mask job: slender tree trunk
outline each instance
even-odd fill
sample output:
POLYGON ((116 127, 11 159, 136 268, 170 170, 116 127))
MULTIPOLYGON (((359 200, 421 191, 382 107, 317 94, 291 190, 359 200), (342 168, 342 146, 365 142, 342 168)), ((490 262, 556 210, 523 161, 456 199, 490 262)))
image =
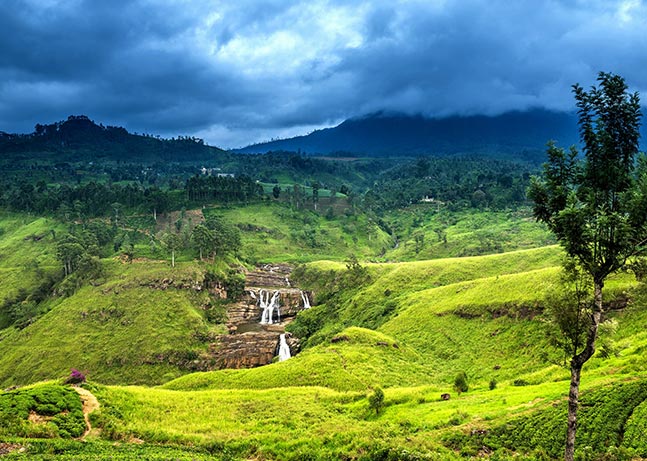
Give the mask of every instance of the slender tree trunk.
POLYGON ((172 267, 175 267, 175 250, 172 250, 172 267))
POLYGON ((581 374, 581 367, 573 361, 571 364, 571 376, 568 406, 568 418, 567 435, 565 451, 565 461, 573 461, 574 459, 575 442, 577 426, 577 414, 579 402, 579 389, 581 374))
POLYGON ((565 452, 565 461, 574 461, 574 456, 577 423, 577 414, 579 403, 579 388, 581 376, 581 371, 584 364, 591 358, 595 351, 595 344, 601 319, 603 309, 602 300, 602 291, 604 284, 603 280, 594 280, 594 301, 593 310, 590 316, 590 323, 585 347, 579 354, 575 354, 571 361, 571 378, 569 394, 568 411, 568 419, 567 434, 565 452))

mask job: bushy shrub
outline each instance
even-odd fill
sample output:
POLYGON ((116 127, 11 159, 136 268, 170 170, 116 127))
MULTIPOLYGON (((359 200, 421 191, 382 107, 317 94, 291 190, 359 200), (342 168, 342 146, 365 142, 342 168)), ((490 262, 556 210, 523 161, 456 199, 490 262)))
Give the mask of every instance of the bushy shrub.
POLYGON ((82 405, 79 395, 73 390, 60 385, 46 384, 27 389, 22 389, 0 394, 0 438, 5 437, 77 437, 83 434, 86 427, 82 411, 82 405), (43 424, 34 424, 27 421, 32 412, 49 420, 43 424))
POLYGON ((376 415, 379 415, 380 411, 384 408, 384 392, 380 387, 376 387, 373 393, 368 397, 369 405, 369 409, 374 410, 376 415))
POLYGON ((80 384, 86 381, 86 377, 85 374, 78 370, 72 367, 70 375, 66 380, 66 384, 80 384))
POLYGON ((463 392, 467 392, 469 389, 468 381, 466 373, 462 370, 456 377, 454 381, 454 388, 459 394, 463 392))

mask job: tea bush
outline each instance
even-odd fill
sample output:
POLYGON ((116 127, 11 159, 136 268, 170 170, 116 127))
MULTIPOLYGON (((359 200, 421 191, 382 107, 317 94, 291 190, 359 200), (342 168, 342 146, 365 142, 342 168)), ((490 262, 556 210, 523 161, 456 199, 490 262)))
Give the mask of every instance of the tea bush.
POLYGON ((65 438, 81 436, 86 428, 82 410, 82 405, 79 395, 73 390, 67 387, 53 384, 45 384, 29 388, 0 393, 0 436, 39 437, 61 437, 65 438), (35 417, 33 422, 29 420, 30 414, 35 417))

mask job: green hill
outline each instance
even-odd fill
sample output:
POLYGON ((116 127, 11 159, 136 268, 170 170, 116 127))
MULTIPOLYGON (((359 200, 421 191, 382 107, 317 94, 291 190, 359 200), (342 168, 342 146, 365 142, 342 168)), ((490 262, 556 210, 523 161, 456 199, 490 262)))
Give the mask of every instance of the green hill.
POLYGON ((201 307, 206 301, 206 294, 189 289, 179 289, 174 287, 192 284, 203 277, 203 272, 192 265, 182 265, 172 269, 164 263, 126 264, 115 262, 108 266, 108 281, 98 286, 84 286, 69 297, 51 299, 46 307, 47 313, 34 323, 20 330, 10 330, 0 342, 0 387, 66 376, 71 368, 82 370, 95 380, 106 383, 160 383, 190 371, 192 362, 206 349, 211 330, 222 333, 223 329, 206 321, 201 307), (175 285, 165 289, 159 287, 162 280, 172 280, 175 285))
POLYGON ((180 137, 176 139, 163 139, 152 136, 132 134, 122 127, 98 125, 85 115, 70 116, 65 120, 45 125, 37 124, 33 133, 24 135, 2 133, 0 137, 0 150, 5 158, 20 159, 51 159, 57 162, 111 160, 148 162, 159 161, 201 161, 213 159, 217 156, 224 156, 225 152, 218 148, 205 145, 202 140, 190 137, 180 137))
MULTIPOLYGON (((47 459, 57 453, 76 459, 136 458, 223 459, 329 460, 460 459, 464 456, 488 455, 495 459, 550 459, 559 456, 568 372, 554 364, 543 318, 544 296, 557 282, 562 250, 554 246, 481 256, 394 263, 313 261, 297 268, 292 277, 314 293, 315 306, 299 314, 289 329, 302 338, 302 351, 289 360, 254 369, 193 373, 214 334, 225 332, 222 326, 207 321, 204 311, 207 293, 190 288, 203 279, 206 268, 186 254, 175 269, 165 261, 137 260, 129 265, 111 257, 103 260, 106 274, 94 284, 87 284, 68 296, 49 297, 39 305, 44 314, 25 327, 3 329, 0 344, 0 385, 4 387, 67 376, 71 367, 86 371, 92 382, 87 385, 102 405, 90 418, 94 429, 83 443, 66 440, 33 443, 34 435, 64 436, 64 407, 24 411, 10 405, 0 411, 16 428, 2 434, 10 445, 25 448, 25 453, 12 452, 12 458, 47 459), (367 399, 378 387, 385 390, 384 407, 377 415, 367 399), (457 394, 453 382, 459 373, 466 373, 469 391, 457 394), (41 420, 38 411, 50 411, 56 420, 41 420), (120 448, 111 453, 106 442, 120 442, 120 448), (440 398, 444 393, 452 394, 449 402, 440 398)), ((644 416, 646 411, 647 291, 629 273, 622 273, 607 282, 607 302, 616 302, 608 317, 617 323, 601 338, 600 351, 585 367, 582 386, 584 407, 581 423, 581 459, 627 459, 647 456, 644 416)), ((268 242, 267 262, 291 254, 302 260, 317 258, 287 232, 301 216, 273 217, 271 212, 253 208, 212 209, 240 227, 267 226, 277 234, 250 228, 243 237, 255 252, 268 242)), ((53 236, 31 239, 52 223, 15 216, 3 217, 2 252, 29 254, 43 267, 56 267, 53 236)), ((20 392, 39 394, 40 386, 62 387, 59 381, 0 394, 1 399, 32 402, 20 392)), ((323 255, 335 244, 365 231, 341 233, 331 225, 323 255)), ((9 255, 2 265, 7 274, 23 266, 21 257, 9 255)), ((30 291, 38 277, 4 278, 30 291)), ((367 236, 357 239, 367 253, 372 249, 367 236)), ((357 219, 357 230, 368 225, 357 219)), ((341 259, 344 250, 330 253, 341 259)))

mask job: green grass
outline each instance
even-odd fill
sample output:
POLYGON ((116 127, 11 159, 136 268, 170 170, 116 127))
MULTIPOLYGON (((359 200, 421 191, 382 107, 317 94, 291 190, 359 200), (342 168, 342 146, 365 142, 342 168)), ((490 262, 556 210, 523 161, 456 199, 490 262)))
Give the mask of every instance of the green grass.
POLYGON ((34 289, 44 274, 54 271, 58 266, 52 230, 56 233, 63 231, 63 225, 51 219, 20 214, 0 212, 0 301, 6 297, 15 294, 21 289, 29 291, 34 289))
MULTIPOLYGON (((459 395, 453 394, 451 401, 441 401, 439 388, 428 386, 385 389, 385 409, 377 417, 369 407, 368 392, 341 392, 319 387, 302 388, 285 386, 264 390, 210 390, 178 391, 137 387, 104 387, 95 391, 105 405, 95 420, 99 426, 106 425, 117 439, 136 437, 150 443, 203 447, 218 447, 235 457, 288 460, 293 459, 410 459, 406 457, 380 458, 377 453, 409 453, 413 456, 429 456, 433 459, 457 459, 460 452, 473 454, 474 442, 470 435, 475 428, 487 435, 490 427, 495 429, 489 441, 491 447, 506 446, 515 426, 522 422, 533 433, 559 443, 552 414, 557 415, 562 411, 567 381, 548 382, 523 387, 503 385, 492 391, 481 388, 459 395)), ((622 408, 630 394, 621 391, 610 403, 604 413, 588 412, 596 418, 583 417, 582 441, 600 436, 598 429, 613 434, 628 413, 621 417, 613 408, 622 408)), ((583 402, 596 401, 609 395, 611 380, 598 376, 590 376, 583 384, 583 402)), ((632 402, 640 401, 640 394, 635 394, 632 402)), ((638 442, 643 448, 646 442, 643 436, 638 442)), ((523 445, 532 451, 534 445, 523 445)))
POLYGON ((418 204, 389 213, 385 219, 393 229, 399 240, 399 246, 387 252, 386 258, 400 261, 469 256, 507 252, 515 250, 534 248, 556 243, 554 238, 542 223, 537 223, 533 217, 530 209, 524 208, 513 211, 464 210, 451 212, 443 208, 437 209, 435 205, 418 204))
POLYGON ((121 264, 114 262, 108 265, 109 281, 97 286, 85 286, 68 298, 53 299, 48 313, 26 328, 9 332, 0 343, 0 387, 65 376, 72 367, 88 373, 91 378, 108 383, 158 383, 174 378, 190 370, 190 362, 206 349, 205 337, 213 327, 205 323, 200 306, 206 301, 206 293, 185 289, 168 288, 164 290, 154 287, 163 279, 189 283, 202 277, 202 272, 193 265, 181 265, 173 269, 162 263, 121 264))
POLYGON ((179 390, 216 389, 266 389, 287 386, 319 386, 342 391, 363 391, 378 386, 404 386, 421 385, 432 381, 433 372, 422 363, 414 350, 402 347, 392 338, 380 333, 365 329, 353 327, 344 331, 337 337, 338 341, 317 346, 298 355, 298 359, 273 364, 269 366, 245 370, 225 370, 187 375, 165 384, 163 388, 179 390))
POLYGON ((197 449, 189 447, 173 446, 162 446, 150 444, 128 443, 118 443, 98 440, 84 441, 61 439, 50 440, 34 439, 16 439, 9 441, 25 451, 15 451, 3 457, 9 460, 49 461, 53 459, 59 461, 94 461, 99 460, 122 461, 136 461, 140 460, 155 461, 207 461, 230 460, 234 459, 225 453, 223 455, 217 447, 197 449))
POLYGON ((204 210, 204 215, 217 214, 242 229, 242 243, 241 258, 251 262, 305 262, 321 259, 346 260, 352 253, 361 258, 375 258, 392 245, 390 237, 363 214, 341 215, 327 220, 322 214, 304 210, 294 210, 284 204, 273 202, 240 207, 218 208, 204 210))
MULTIPOLYGON (((345 279, 346 267, 342 264, 330 262, 316 262, 300 268, 293 274, 303 286, 315 293, 315 302, 323 304, 297 320, 291 329, 298 333, 307 330, 312 337, 307 343, 311 345, 327 339, 344 328, 354 325, 377 329, 390 319, 395 318, 416 304, 424 304, 440 292, 453 303, 454 295, 472 286, 482 287, 480 293, 471 292, 485 300, 493 299, 492 291, 487 288, 488 283, 500 276, 504 279, 509 275, 519 274, 520 280, 524 280, 529 291, 518 293, 521 298, 534 292, 534 285, 539 280, 542 284, 551 282, 540 275, 534 275, 533 271, 555 271, 561 259, 561 252, 557 246, 538 249, 517 251, 506 254, 389 264, 366 264, 370 282, 361 283, 345 279), (314 330, 309 324, 316 324, 314 330)), ((500 305, 508 301, 511 295, 503 293, 500 305)), ((496 306, 496 301, 492 301, 492 308, 496 306)), ((528 303, 535 303, 535 298, 528 303)))

